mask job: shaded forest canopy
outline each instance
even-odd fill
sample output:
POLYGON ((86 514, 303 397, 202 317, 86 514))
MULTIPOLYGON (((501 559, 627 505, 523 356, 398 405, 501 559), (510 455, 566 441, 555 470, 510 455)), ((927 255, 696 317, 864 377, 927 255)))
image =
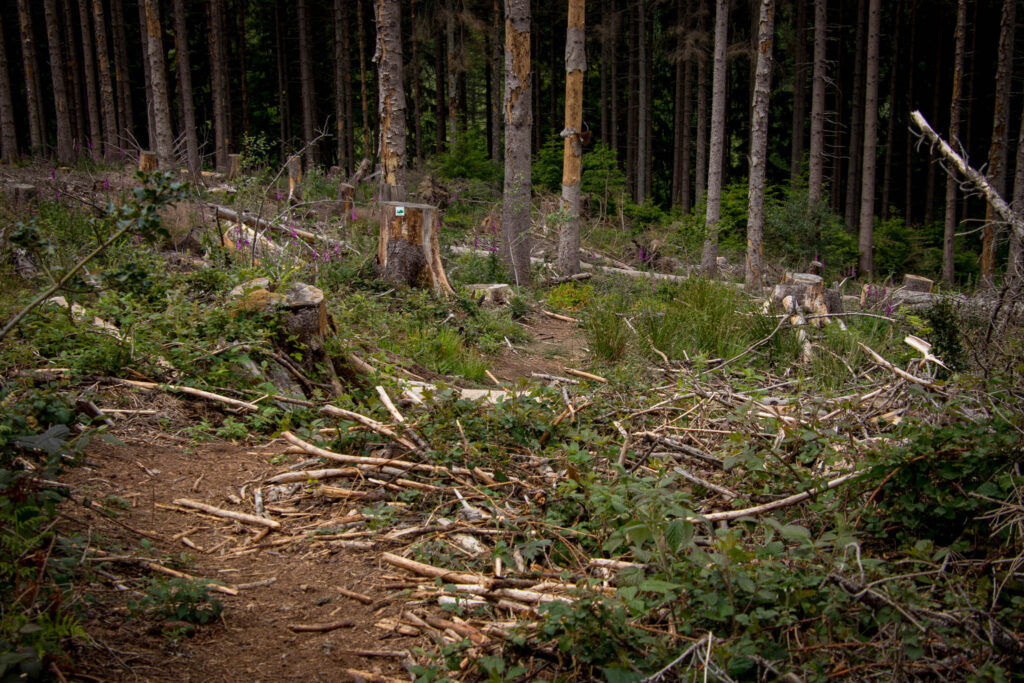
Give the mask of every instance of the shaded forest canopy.
MULTIPOLYGON (((193 104, 199 144, 207 164, 222 163, 215 131, 217 92, 225 101, 223 144, 227 152, 244 154, 250 162, 275 162, 305 144, 304 116, 327 134, 314 147, 310 160, 351 170, 361 157, 377 155, 377 126, 374 11, 371 2, 211 0, 201 2, 157 1, 173 134, 186 131, 185 98, 193 104), (191 94, 185 95, 179 55, 187 47, 191 94), (310 73, 310 94, 303 96, 303 73, 310 73)), ((706 0, 650 1, 590 0, 586 20, 587 50, 583 113, 584 129, 590 131, 589 154, 602 144, 613 152, 632 202, 688 211, 700 203, 708 130, 712 36, 716 3, 706 0), (638 147, 642 132, 651 143, 638 147)), ((53 152, 59 147, 53 54, 62 55, 74 151, 150 149, 151 88, 143 41, 146 3, 133 0, 21 0, 0 6, 6 66, 1 75, 10 83, 16 153, 53 152), (104 80, 108 77, 116 123, 112 129, 93 121, 103 117, 104 80)), ((935 159, 919 149, 909 127, 909 112, 918 108, 940 132, 948 131, 953 84, 957 3, 903 0, 882 3, 875 208, 880 219, 902 218, 901 230, 916 225, 911 247, 940 244, 944 176, 935 159)), ((410 164, 418 164, 454 147, 500 160, 504 6, 496 0, 402 1, 403 49, 410 164)), ((825 189, 830 207, 852 229, 858 224, 867 0, 827 3, 825 189)), ((811 103, 814 2, 777 2, 769 121, 767 183, 781 188, 806 178, 811 103)), ((985 167, 992 145, 1002 1, 973 0, 966 2, 968 20, 959 140, 976 167, 985 167)), ((724 184, 746 182, 759 2, 734 0, 729 15, 728 82, 724 184)), ((535 156, 563 129, 566 17, 562 3, 534 3, 532 10, 532 145, 535 156)), ((962 277, 977 272, 980 235, 970 233, 957 244, 957 274, 962 277)), ((1002 130, 1006 175, 1013 168, 1019 121, 1012 114, 1002 130)), ((983 201, 960 195, 957 218, 968 221, 984 218, 983 201)), ((1008 112, 1020 111, 1019 74, 1012 70, 1008 112)), ((1017 47, 1010 32, 1010 64, 1017 47)), ((1005 263, 1005 244, 997 261, 1005 263)))

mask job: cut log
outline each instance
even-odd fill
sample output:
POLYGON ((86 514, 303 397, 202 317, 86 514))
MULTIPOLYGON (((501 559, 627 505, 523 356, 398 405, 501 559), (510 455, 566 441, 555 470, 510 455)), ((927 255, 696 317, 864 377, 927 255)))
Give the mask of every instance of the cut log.
POLYGON ((235 178, 241 174, 241 166, 242 154, 228 154, 228 166, 226 175, 227 179, 231 179, 235 178))
POLYGON ((911 274, 906 274, 904 280, 904 289, 911 292, 923 292, 930 293, 933 291, 934 281, 924 277, 911 274))
POLYGON ((152 151, 141 151, 139 158, 139 171, 150 172, 157 170, 158 164, 157 154, 152 151))
POLYGON ((444 270, 439 251, 438 229, 439 223, 436 207, 425 204, 413 204, 398 202, 380 202, 381 216, 376 268, 379 277, 393 284, 406 284, 410 286, 430 286, 436 294, 443 296, 453 292, 444 270))

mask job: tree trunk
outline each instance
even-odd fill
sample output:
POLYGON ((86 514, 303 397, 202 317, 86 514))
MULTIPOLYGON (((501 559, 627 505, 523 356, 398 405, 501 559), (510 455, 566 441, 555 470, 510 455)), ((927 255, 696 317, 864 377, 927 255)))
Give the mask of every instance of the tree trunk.
MULTIPOLYGON (((989 150, 987 175, 994 189, 1001 195, 1006 195, 1008 122, 1011 88, 1011 79, 1013 67, 1016 12, 1016 0, 1004 0, 1002 10, 995 89, 995 98, 993 112, 992 138, 989 150)), ((998 219, 990 205, 986 210, 986 221, 984 226, 981 259, 981 284, 990 288, 994 283, 995 261, 995 250, 997 238, 998 219)))
POLYGON ((74 145, 68 98, 68 91, 64 64, 62 43, 56 4, 56 0, 45 0, 44 4, 46 29, 56 114, 57 134, 57 158, 60 163, 71 163, 74 158, 74 145))
POLYGON ((5 42, 3 34, 2 18, 0 18, 0 163, 8 164, 13 162, 18 154, 16 129, 10 75, 5 42))
POLYGON ((492 0, 493 23, 492 28, 492 49, 491 62, 493 95, 491 101, 491 118, 492 122, 491 141, 492 162, 500 163, 502 156, 502 120, 501 108, 502 95, 504 91, 502 87, 503 46, 501 27, 501 18, 502 10, 498 0, 492 0))
MULTIPOLYGON (((1007 279, 1018 284, 1024 276, 1024 238, 1015 231, 1011 230, 1008 261, 1006 271, 1007 279)), ((1024 125, 1021 125, 1016 155, 1016 165, 1014 181, 1013 202, 1013 209, 1020 214, 1024 212, 1024 125)), ((1024 112, 1020 120, 1024 123, 1024 112)))
POLYGON ((791 183, 795 183, 802 174, 806 109, 807 51, 806 47, 807 37, 807 0, 797 0, 797 11, 794 64, 793 102, 792 123, 792 138, 790 168, 790 177, 791 183))
POLYGON ((825 101, 827 64, 826 59, 827 35, 827 13, 826 0, 814 0, 814 45, 812 98, 808 190, 809 201, 814 202, 821 200, 824 178, 825 146, 824 142, 825 120, 825 101))
POLYGON ((218 171, 226 172, 228 168, 230 147, 230 133, 228 115, 229 102, 227 57, 224 42, 226 34, 224 0, 210 0, 209 9, 211 78, 213 106, 215 163, 218 171))
POLYGON ((23 64, 25 78, 24 82, 29 121, 30 137, 30 146, 33 153, 38 153, 43 150, 45 143, 45 124, 42 111, 41 90, 38 72, 38 63, 35 47, 35 38, 32 24, 31 11, 27 0, 18 0, 18 11, 20 23, 23 64))
POLYGON ((353 102, 354 97, 353 92, 351 71, 351 45, 350 24, 348 11, 349 3, 342 3, 346 10, 342 28, 342 35, 344 102, 344 114, 345 126, 344 135, 346 142, 345 158, 347 162, 346 172, 351 174, 355 169, 355 142, 353 102))
POLYGON ((897 76, 899 72, 901 44, 900 42, 903 19, 903 1, 899 1, 896 6, 895 32, 892 42, 892 59, 890 69, 889 100, 889 111, 886 136, 886 148, 883 175, 882 191, 881 220, 886 222, 890 215, 890 201, 895 130, 895 123, 897 118, 895 105, 897 85, 897 76))
POLYGON ((877 134, 880 29, 881 17, 880 0, 870 0, 868 28, 867 60, 864 117, 864 135, 859 232, 858 244, 859 252, 859 271, 864 276, 870 277, 874 274, 873 259, 873 237, 875 193, 875 177, 877 134))
MULTIPOLYGON (((936 203, 935 199, 936 189, 936 171, 939 161, 937 156, 929 151, 929 162, 926 175, 924 222, 930 225, 935 219, 936 203)), ((940 83, 942 72, 942 41, 935 41, 936 47, 934 62, 935 68, 932 83, 940 83)), ((934 86, 931 110, 931 116, 937 119, 941 100, 940 95, 942 89, 934 86)), ((969 134, 970 124, 963 128, 969 134)), ((969 94, 964 100, 970 101, 969 94)), ((968 112, 973 108, 968 107, 968 112)))
MULTIPOLYGON (((949 143, 954 146, 959 144, 963 75, 966 47, 967 13, 967 0, 958 0, 957 21, 955 32, 955 56, 950 113, 949 143)), ((947 284, 953 285, 955 276, 955 233, 958 222, 957 206, 958 183, 952 168, 947 170, 946 203, 943 240, 943 263, 942 267, 943 279, 947 284)))
POLYGON ((444 41, 440 39, 439 35, 435 34, 434 39, 434 61, 435 87, 435 153, 440 155, 445 149, 447 123, 446 119, 447 101, 445 90, 445 70, 438 67, 445 63, 444 46, 444 41))
MULTIPOLYGON (((864 50, 865 12, 865 0, 858 0, 857 15, 857 29, 855 43, 856 49, 854 67, 852 105, 848 159, 848 168, 846 184, 845 217, 847 229, 852 233, 859 224, 858 210, 862 201, 861 184, 863 152, 866 135, 864 129, 865 112, 862 105, 865 101, 864 89, 865 57, 864 50)), ((876 140, 871 144, 877 144, 876 140)))
POLYGON ((634 201, 639 201, 639 174, 638 137, 639 133, 638 116, 639 103, 638 92, 638 40, 635 16, 630 13, 628 15, 627 57, 628 61, 626 153, 626 180, 634 201))
POLYGON ((717 273, 718 239, 718 223, 720 218, 722 183, 722 170, 724 161, 726 86, 726 58, 728 31, 729 0, 716 0, 716 23, 714 43, 714 62, 712 108, 710 139, 710 153, 707 186, 707 202, 705 224, 707 233, 702 254, 701 267, 705 277, 714 278, 717 273))
POLYGON ((529 232, 530 224, 532 96, 531 71, 531 25, 529 0, 505 0, 505 95, 504 102, 505 138, 505 168, 502 218, 503 258, 511 270, 516 286, 529 285, 531 281, 529 232))
POLYGON ((185 0, 174 0, 174 19, 175 45, 178 75, 182 101, 183 120, 188 168, 193 178, 197 177, 201 169, 192 86, 191 65, 188 43, 188 36, 186 20, 185 0))
MULTIPOLYGON (((708 121, 708 109, 707 92, 708 88, 707 73, 707 54, 702 48, 697 54, 697 110, 695 180, 695 204, 699 204, 704 200, 707 187, 708 121)), ((700 0, 700 6, 699 13, 701 34, 707 30, 704 17, 708 15, 706 0, 700 0)))
POLYGON ((613 54, 610 39, 610 19, 611 5, 610 0, 602 0, 601 13, 601 23, 599 36, 601 52, 599 79, 600 85, 600 140, 604 145, 609 145, 609 128, 610 124, 609 105, 609 81, 610 63, 613 58, 613 54))
POLYGON ((69 79, 68 86, 69 109, 74 129, 74 149, 76 156, 82 153, 81 147, 88 136, 87 123, 83 96, 78 57, 80 53, 77 37, 74 28, 74 20, 71 5, 71 0, 61 0, 59 25, 63 26, 64 55, 66 70, 69 79))
POLYGON ((651 134, 650 117, 648 44, 647 35, 647 15, 646 0, 640 0, 637 4, 638 82, 637 149, 638 172, 637 191, 637 202, 642 204, 650 194, 651 151, 650 146, 651 134))
POLYGON ((118 119, 117 128, 119 135, 129 136, 134 129, 131 87, 130 79, 128 73, 128 63, 126 33, 123 6, 122 0, 112 0, 111 5, 111 23, 112 33, 118 119))
MULTIPOLYGON (((248 2, 239 2, 237 6, 237 46, 239 70, 240 107, 241 111, 241 129, 243 136, 249 136, 251 131, 250 120, 249 95, 247 59, 247 46, 246 9, 248 2)), ((228 163, 230 169, 232 161, 228 163)))
POLYGON ((444 10, 445 18, 446 71, 447 77, 446 89, 447 101, 447 144, 449 149, 453 148, 457 142, 458 120, 458 82, 456 50, 455 22, 457 9, 455 0, 447 0, 444 10))
POLYGON ((745 286, 753 293, 760 292, 762 281, 764 210, 770 94, 774 25, 774 0, 760 0, 760 13, 754 97, 752 111, 749 183, 748 196, 747 256, 745 274, 745 286))
POLYGON ((274 22, 278 95, 279 125, 279 142, 281 150, 281 157, 284 158, 289 151, 291 132, 288 86, 289 80, 286 73, 281 21, 281 10, 279 0, 275 0, 274 13, 274 22))
POLYGON ((559 233, 558 260, 559 269, 563 275, 574 275, 580 271, 579 260, 580 232, 582 144, 581 140, 583 99, 583 81, 586 70, 585 37, 585 0, 569 0, 565 57, 565 67, 566 71, 564 141, 562 191, 562 206, 566 216, 559 233))
POLYGON ((93 13, 96 43, 97 63, 104 132, 104 157, 110 159, 115 157, 121 148, 117 130, 117 121, 114 100, 114 91, 111 79, 110 64, 108 49, 106 25, 102 0, 93 0, 93 13))
POLYGON ((383 176, 381 199, 393 201, 404 201, 407 196, 406 169, 407 163, 406 138, 406 106, 403 82, 403 62, 401 34, 401 9, 400 0, 375 0, 375 11, 377 42, 375 60, 378 66, 378 108, 380 127, 379 152, 383 176))
MULTIPOLYGON (((144 130, 146 136, 146 144, 142 149, 155 150, 155 133, 156 127, 154 115, 154 104, 153 97, 154 91, 151 76, 152 71, 148 56, 147 21, 145 0, 140 0, 137 5, 140 31, 141 59, 144 76, 144 92, 146 107, 146 124, 144 130)), ((118 107, 118 130, 123 132, 123 118, 120 114, 120 107, 118 107)), ((142 146, 142 139, 139 135, 137 139, 139 145, 142 146)))
POLYGON ((153 119, 155 127, 150 136, 151 141, 155 140, 155 146, 160 167, 166 169, 174 168, 176 161, 167 86, 165 78, 165 63, 162 39, 162 27, 158 0, 144 0, 146 17, 147 58, 150 65, 153 109, 153 119))
POLYGON ((369 118, 369 100, 367 80, 365 33, 365 26, 363 18, 363 0, 356 0, 360 73, 363 140, 363 156, 372 158, 374 154, 371 139, 371 132, 369 118))
POLYGON ((348 22, 345 14, 346 4, 343 0, 333 0, 334 56, 334 92, 336 128, 335 127, 337 164, 342 171, 347 173, 351 164, 346 155, 347 151, 345 129, 346 124, 345 105, 346 94, 345 77, 348 69, 347 56, 347 38, 345 34, 348 22))
POLYGON ((617 154, 621 147, 618 140, 619 130, 619 110, 618 101, 619 97, 618 76, 618 56, 615 52, 618 42, 620 23, 620 14, 613 8, 611 19, 611 34, 610 39, 612 47, 610 86, 611 109, 610 114, 610 147, 617 154))
POLYGON ((99 105, 97 96, 96 73, 93 45, 93 34, 88 6, 89 0, 78 0, 78 5, 82 44, 85 81, 86 99, 89 123, 89 138, 88 145, 92 158, 98 158, 101 152, 102 143, 101 120, 99 105))
MULTIPOLYGON (((911 34, 909 42, 909 56, 907 61, 908 81, 906 90, 905 111, 911 111, 914 106, 915 73, 917 64, 915 55, 916 51, 917 23, 915 19, 918 4, 918 0, 911 0, 909 14, 911 18, 910 25, 911 34)), ((904 222, 909 225, 912 221, 912 210, 914 167, 916 156, 914 148, 914 137, 908 134, 905 139, 904 202, 904 222)))
POLYGON ((423 135, 421 109, 420 66, 419 55, 419 41, 417 37, 416 0, 411 0, 410 9, 411 42, 412 50, 411 70, 414 126, 415 144, 415 159, 417 168, 421 166, 423 158, 423 135))
MULTIPOLYGON (((443 268, 440 256, 438 236, 439 221, 436 207, 424 204, 409 204, 398 202, 386 201, 381 203, 381 220, 376 265, 378 276, 391 284, 414 286, 429 285, 436 294, 443 296, 453 292, 443 268)), ((397 12, 399 0, 376 0, 378 17, 381 3, 393 2, 397 12)), ((381 82, 381 89, 385 89, 385 84, 381 82)))
POLYGON ((298 29, 301 97, 302 103, 303 143, 306 148, 305 152, 307 165, 312 168, 319 163, 318 145, 313 143, 315 134, 316 106, 313 71, 308 0, 297 0, 298 29))

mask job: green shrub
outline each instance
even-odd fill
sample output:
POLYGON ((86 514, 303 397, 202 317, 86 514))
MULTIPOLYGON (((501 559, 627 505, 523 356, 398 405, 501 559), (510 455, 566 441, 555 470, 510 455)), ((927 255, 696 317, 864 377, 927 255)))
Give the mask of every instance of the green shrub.
POLYGON ((501 179, 502 169, 488 157, 486 140, 480 134, 470 133, 461 135, 449 150, 437 156, 434 162, 436 166, 437 174, 444 179, 472 179, 484 181, 490 183, 501 179))
POLYGON ((151 581, 145 596, 137 601, 133 601, 129 606, 133 611, 154 613, 168 619, 196 624, 206 624, 219 617, 222 611, 222 603, 210 594, 209 581, 204 579, 164 578, 154 577, 151 581))

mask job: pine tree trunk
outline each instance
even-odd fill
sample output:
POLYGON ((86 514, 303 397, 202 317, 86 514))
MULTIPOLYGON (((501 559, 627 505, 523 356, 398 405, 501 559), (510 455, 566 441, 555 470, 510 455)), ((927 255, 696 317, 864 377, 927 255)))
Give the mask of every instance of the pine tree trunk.
MULTIPOLYGON (((145 0, 139 0, 138 5, 138 12, 140 31, 140 41, 142 53, 142 62, 144 78, 144 91, 146 107, 146 125, 144 131, 147 137, 147 142, 143 149, 155 152, 156 145, 154 136, 156 128, 154 113, 154 104, 153 97, 154 91, 151 76, 152 71, 148 57, 147 20, 145 4, 145 0)), ((118 123, 119 131, 123 130, 123 118, 120 113, 122 108, 118 107, 118 123)), ((138 143, 142 145, 142 138, 138 135, 138 143)), ((119 97, 119 93, 115 92, 115 97, 119 97)))
POLYGON ((445 90, 446 78, 444 69, 439 68, 439 65, 445 64, 444 41, 435 33, 434 40, 434 54, 435 96, 435 153, 442 153, 446 148, 446 137, 447 123, 446 119, 447 105, 447 96, 445 90))
POLYGON ((645 0, 640 0, 637 4, 638 72, 637 78, 638 86, 637 158, 638 162, 637 197, 637 202, 642 204, 648 198, 650 187, 649 163, 651 156, 650 148, 649 99, 649 68, 647 50, 647 12, 645 0))
POLYGON ((790 162, 790 175, 791 183, 795 183, 802 173, 806 111, 807 50, 806 46, 807 20, 807 0, 797 0, 797 15, 794 60, 794 72, 791 157, 790 162))
POLYGON ((74 28, 74 18, 71 7, 71 0, 61 0, 59 24, 63 27, 64 33, 63 40, 66 71, 69 81, 69 109, 74 129, 74 148, 76 156, 82 154, 82 146, 88 135, 87 125, 78 57, 80 53, 77 37, 74 28))
POLYGON ((491 103, 491 115, 492 123, 491 140, 492 160, 496 163, 500 163, 502 156, 502 126, 501 101, 504 90, 502 86, 503 60, 501 21, 502 10, 498 0, 492 0, 493 23, 492 28, 492 54, 491 59, 493 78, 493 97, 491 103))
POLYGON ((82 39, 83 61, 86 100, 89 123, 89 140, 87 145, 93 158, 97 158, 101 155, 102 139, 102 122, 97 94, 96 73, 93 44, 93 33, 88 5, 91 0, 77 0, 80 24, 80 34, 82 39))
POLYGON ((70 117, 67 82, 64 64, 61 35, 57 10, 56 0, 44 0, 45 20, 56 117, 57 158, 60 163, 71 163, 75 157, 74 150, 73 131, 70 117))
MULTIPOLYGON (((995 98, 993 112, 992 138, 989 150, 987 176, 993 188, 1002 196, 1006 195, 1008 147, 1008 123, 1013 65, 1016 12, 1016 0, 1004 0, 1002 10, 995 89, 995 98)), ((981 261, 981 284, 990 287, 994 284, 996 240, 999 217, 990 205, 986 205, 986 220, 983 230, 981 261)))
POLYGON ((458 78, 456 62, 455 15, 457 10, 455 0, 447 0, 444 10, 445 14, 446 73, 447 77, 446 89, 447 101, 447 144, 449 149, 453 148, 457 141, 458 121, 458 78))
POLYGON ((313 75, 312 52, 308 0, 297 0, 298 31, 301 98, 302 103, 303 143, 306 148, 306 163, 308 167, 313 167, 319 163, 319 157, 317 151, 318 145, 313 144, 316 117, 315 106, 315 92, 313 75))
POLYGON ((348 23, 345 14, 346 3, 342 0, 334 0, 333 5, 334 53, 334 90, 336 131, 336 152, 339 168, 347 173, 350 163, 346 156, 347 149, 345 131, 346 122, 345 109, 345 87, 344 78, 348 68, 347 59, 347 43, 345 32, 348 23))
POLYGON ((190 55, 188 45, 188 37, 185 6, 185 0, 174 0, 174 21, 175 45, 178 75, 182 101, 183 123, 186 145, 186 150, 189 172, 196 178, 201 170, 201 163, 199 152, 192 84, 190 55))
MULTIPOLYGON (((924 222, 930 225, 935 219, 936 203, 935 199, 936 191, 936 175, 939 164, 939 156, 929 151, 929 162, 926 175, 924 222)), ((942 67, 942 41, 935 41, 936 47, 934 62, 935 68, 932 83, 941 83, 942 67)), ((941 100, 940 95, 942 88, 934 87, 931 108, 932 116, 937 119, 939 113, 941 100)), ((965 132, 969 133, 970 127, 969 121, 968 125, 964 127, 965 132)), ((969 94, 964 101, 970 101, 969 94)), ((973 108, 968 107, 968 112, 973 108)))
POLYGON ((18 155, 16 126, 15 122, 11 83, 5 40, 3 34, 2 17, 0 17, 0 163, 8 164, 13 162, 18 155))
POLYGON ((356 0, 357 14, 358 40, 360 73, 363 140, 363 157, 373 158, 375 154, 372 143, 369 115, 369 91, 367 83, 368 73, 366 66, 365 26, 363 18, 363 0, 356 0))
POLYGON ((42 151, 45 144, 45 129, 42 109, 40 84, 38 74, 38 63, 35 47, 35 39, 28 0, 18 0, 18 11, 20 23, 23 64, 25 78, 24 83, 29 120, 30 138, 30 146, 33 153, 38 153, 42 151))
POLYGON ((114 91, 111 75, 106 26, 102 0, 92 0, 96 44, 97 64, 104 133, 104 157, 110 159, 117 155, 121 147, 117 129, 117 122, 114 98, 114 91))
POLYGON ((278 93, 279 125, 279 141, 282 159, 289 153, 291 131, 291 126, 288 89, 288 79, 286 71, 281 21, 281 13, 280 0, 275 0, 274 15, 274 23, 278 93))
POLYGON ((865 112, 862 105, 865 101, 864 97, 865 59, 864 49, 865 13, 865 0, 858 0, 857 17, 857 30, 855 42, 856 50, 854 67, 851 122, 850 127, 850 142, 847 157, 849 161, 846 184, 845 217, 847 228, 851 232, 855 230, 859 223, 858 211, 862 196, 860 183, 862 174, 863 149, 866 136, 864 129, 865 112))
POLYGON ((688 58, 686 39, 687 18, 690 12, 689 0, 678 0, 677 6, 676 45, 677 53, 675 99, 674 108, 673 171, 672 202, 681 207, 684 213, 689 212, 690 202, 689 156, 690 144, 690 101, 692 86, 692 60, 688 58))
POLYGON ((611 72, 610 79, 610 97, 611 101, 610 122, 610 148, 615 152, 618 159, 618 152, 621 148, 619 141, 619 110, 618 101, 619 97, 618 76, 618 56, 616 50, 620 26, 620 14, 613 8, 611 19, 611 33, 610 38, 612 54, 610 68, 611 72))
MULTIPOLYGON (((1009 253, 1006 271, 1006 277, 1011 283, 1019 284, 1024 276, 1024 239, 1015 231, 1011 230, 1009 248, 1009 253)), ((1013 209, 1019 213, 1024 212, 1024 125, 1021 125, 1016 154, 1016 164, 1013 195, 1013 209)), ((1024 112, 1020 120, 1024 123, 1024 112)))
MULTIPOLYGON (((114 67, 116 90, 115 100, 117 104, 117 128, 119 135, 128 136, 134 130, 131 85, 128 73, 128 63, 126 33, 123 6, 123 0, 111 0, 111 31, 113 43, 114 67)), ((147 60, 142 60, 145 66, 147 60)))
POLYGON ((814 44, 810 142, 809 161, 808 194, 811 203, 821 200, 824 180, 825 142, 825 101, 827 64, 826 60, 827 34, 827 13, 826 0, 814 0, 814 44))
MULTIPOLYGON (((954 69, 950 110, 949 144, 955 148, 959 143, 964 64, 965 60, 967 19, 967 0, 958 0, 957 21, 955 32, 955 46, 954 69)), ((958 184, 951 167, 947 172, 943 249, 943 263, 942 267, 943 279, 947 284, 953 285, 955 276, 955 233, 957 225, 957 202, 958 184)))
POLYGON ((343 75, 344 91, 344 98, 345 138, 347 147, 345 157, 348 161, 347 172, 352 173, 356 168, 355 155, 355 137, 353 107, 353 92, 351 70, 351 44, 350 25, 348 9, 349 4, 345 3, 346 13, 342 28, 342 44, 344 71, 343 75))
POLYGON ((638 62, 638 46, 637 23, 634 16, 630 14, 628 30, 628 56, 627 120, 626 143, 626 179, 634 201, 638 203, 640 186, 638 169, 639 165, 638 145, 639 129, 638 121, 639 105, 638 62))
POLYGON ((243 136, 249 136, 251 129, 249 101, 249 96, 247 58, 247 50, 246 9, 247 3, 240 2, 237 7, 237 46, 239 69, 240 104, 243 136))
POLYGON ((609 108, 609 80, 610 62, 612 58, 612 52, 609 38, 610 30, 610 22, 609 18, 610 8, 610 0, 602 0, 601 10, 600 41, 601 53, 599 77, 600 89, 600 140, 604 145, 609 145, 609 127, 610 123, 609 108))
POLYGON ((407 197, 406 170, 407 162, 406 139, 406 106, 403 82, 403 62, 401 32, 401 9, 400 0, 375 0, 375 15, 377 30, 376 60, 378 67, 378 109, 380 125, 380 135, 379 150, 383 175, 381 197, 384 201, 404 201, 407 197))
MULTIPOLYGON (((890 110, 887 124, 885 157, 883 175, 881 206, 881 221, 889 220, 890 212, 890 204, 895 127, 897 117, 895 107, 890 105, 890 110)), ((902 15, 903 1, 897 2, 894 36, 892 42, 892 59, 890 67, 889 100, 891 104, 896 102, 897 77, 900 65, 902 15)))
POLYGON ((580 136, 582 128, 583 98, 583 82, 586 69, 585 38, 585 0, 569 0, 565 57, 566 78, 562 194, 562 207, 567 217, 560 229, 558 251, 558 267, 563 275, 573 275, 580 272, 579 256, 580 236, 582 142, 580 136))
MULTIPOLYGON (((695 179, 695 204, 699 204, 704 201, 707 188, 708 126, 709 115, 707 95, 708 88, 707 71, 707 54, 702 48, 697 54, 697 109, 695 179)), ((704 18, 708 14, 706 0, 700 0, 699 12, 700 20, 700 32, 705 33, 707 29, 704 18)))
MULTIPOLYGON (((913 111, 915 100, 914 96, 916 65, 916 46, 917 28, 916 13, 918 4, 918 0, 911 0, 909 15, 912 19, 910 23, 911 33, 909 44, 909 56, 907 61, 908 81, 906 90, 905 111, 913 111)), ((904 200, 903 214, 904 220, 908 225, 912 223, 914 163, 917 157, 917 153, 914 147, 914 136, 908 134, 905 139, 904 200)))
MULTIPOLYGON (((420 167, 423 160, 423 135, 421 109, 421 99, 419 47, 419 42, 416 32, 417 23, 416 14, 416 0, 412 0, 410 15, 412 55, 411 68, 414 125, 416 166, 420 167)), ((498 98, 495 94, 495 106, 498 98)))
POLYGON ((531 25, 529 0, 505 0, 505 96, 504 100, 505 138, 505 168, 502 219, 503 255, 517 286, 529 285, 531 280, 529 231, 530 225, 532 96, 531 69, 531 25))
POLYGON ((159 0, 144 0, 146 19, 146 40, 147 56, 150 67, 150 81, 152 89, 153 119, 155 129, 150 131, 150 138, 155 144, 159 166, 164 169, 172 169, 176 164, 174 138, 171 119, 167 85, 165 78, 165 60, 162 39, 162 26, 159 5, 159 0))
POLYGON ((224 0, 210 0, 209 8, 211 77, 213 108, 215 165, 218 171, 224 172, 228 171, 230 147, 230 134, 228 114, 229 96, 228 71, 225 41, 226 35, 224 0))
POLYGON ((704 244, 701 263, 702 271, 707 278, 714 278, 717 273, 718 239, 718 223, 720 218, 722 183, 722 173, 724 158, 726 91, 726 56, 728 33, 728 22, 729 0, 716 0, 716 21, 715 25, 712 109, 707 187, 707 202, 705 223, 707 234, 704 244))
POLYGON ((874 274, 873 255, 873 237, 874 219, 878 100, 879 58, 881 11, 880 0, 870 0, 869 12, 864 117, 864 136, 861 189, 862 193, 860 206, 858 247, 859 251, 859 269, 862 276, 870 277, 874 274))
POLYGON ((752 110, 750 161, 748 188, 747 256, 745 274, 745 287, 753 293, 759 293, 763 282, 763 235, 769 113, 774 25, 775 0, 760 0, 760 12, 754 98, 752 110))

